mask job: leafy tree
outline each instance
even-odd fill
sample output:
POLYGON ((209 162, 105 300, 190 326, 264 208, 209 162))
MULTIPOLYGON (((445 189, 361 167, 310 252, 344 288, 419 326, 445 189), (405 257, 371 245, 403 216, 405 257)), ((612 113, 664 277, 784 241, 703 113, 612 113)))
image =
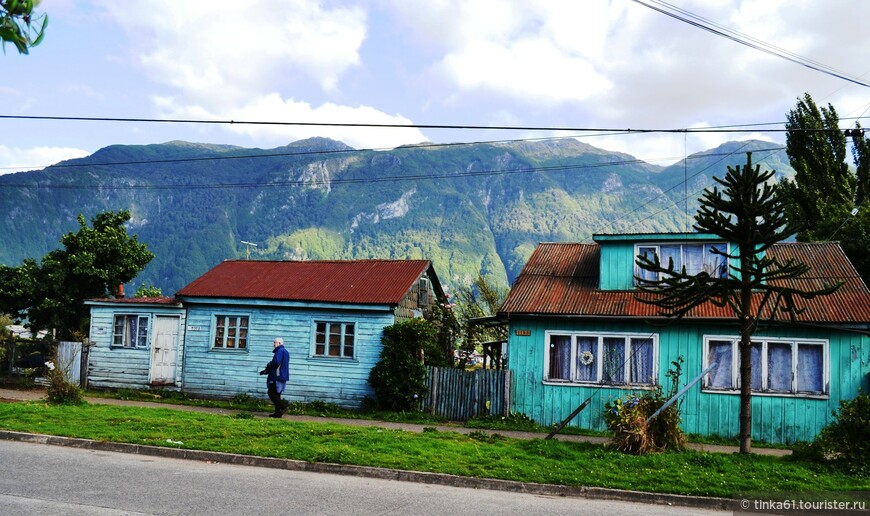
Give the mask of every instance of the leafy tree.
POLYGON ((29 48, 37 45, 42 41, 49 17, 45 14, 34 15, 33 9, 39 4, 39 0, 0 0, 0 39, 3 43, 4 53, 6 42, 14 44, 20 54, 29 54, 29 48))
POLYGON ((721 307, 730 307, 738 322, 740 330, 740 452, 751 452, 751 362, 752 336, 763 318, 775 319, 780 313, 793 321, 800 310, 795 303, 796 298, 809 299, 830 293, 839 288, 839 284, 813 291, 806 291, 782 285, 780 280, 800 277, 810 270, 806 264, 791 259, 783 263, 765 253, 774 245, 794 235, 798 229, 786 219, 784 203, 779 197, 779 185, 770 182, 774 175, 772 171, 760 172, 760 166, 752 166, 751 153, 747 153, 747 162, 741 169, 729 167, 725 179, 713 178, 723 189, 714 186, 703 193, 693 227, 697 231, 716 235, 732 245, 730 251, 713 249, 713 253, 728 258, 729 270, 725 277, 714 277, 706 272, 688 275, 685 268, 676 271, 671 260, 665 267, 657 257, 638 256, 636 262, 639 267, 656 274, 657 280, 644 280, 638 276, 640 294, 636 295, 639 301, 657 306, 665 317, 681 318, 697 306, 709 302, 721 307))
POLYGON ((138 287, 133 297, 140 298, 149 298, 162 297, 163 295, 161 288, 149 284, 145 284, 138 287))
POLYGON ((823 241, 839 239, 846 254, 866 283, 870 283, 870 255, 866 251, 870 246, 870 210, 861 206, 870 190, 870 143, 864 137, 859 124, 857 130, 850 130, 853 146, 852 156, 856 172, 851 171, 846 161, 848 136, 839 127, 839 119, 834 106, 818 107, 808 93, 787 116, 787 153, 791 164, 796 172, 794 180, 783 179, 781 195, 786 204, 786 213, 790 221, 798 227, 797 237, 798 241, 823 241))
POLYGON ((507 341, 507 327, 503 325, 495 326, 484 326, 472 323, 472 319, 495 315, 507 296, 507 290, 499 288, 483 275, 479 273, 477 278, 470 284, 461 286, 457 289, 457 302, 462 334, 460 349, 460 367, 464 367, 470 355, 475 351, 476 347, 485 342, 507 341))
POLYGON ((378 407, 382 409, 394 411, 411 411, 419 409, 420 398, 428 392, 425 382, 426 371, 422 358, 422 350, 436 346, 436 330, 430 322, 420 318, 405 320, 384 328, 382 340, 382 349, 379 362, 371 369, 369 383, 374 390, 378 407))
POLYGON ((43 329, 56 329, 62 339, 84 330, 88 315, 83 300, 114 295, 119 284, 129 282, 155 257, 135 236, 129 236, 124 225, 131 217, 127 211, 101 213, 92 219, 92 228, 88 227, 83 214, 78 217, 80 228, 78 232, 65 234, 61 240, 64 248, 50 251, 39 264, 33 259, 26 259, 21 266, 14 268, 0 266, 0 312, 11 313, 18 321, 26 318, 33 333, 43 329))

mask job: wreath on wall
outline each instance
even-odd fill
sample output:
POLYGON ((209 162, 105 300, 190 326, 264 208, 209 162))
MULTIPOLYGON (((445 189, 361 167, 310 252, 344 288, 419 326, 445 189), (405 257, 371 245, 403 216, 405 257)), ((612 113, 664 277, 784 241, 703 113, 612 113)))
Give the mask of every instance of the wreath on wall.
POLYGON ((580 358, 580 363, 587 366, 591 364, 593 364, 592 363, 594 359, 594 355, 589 351, 586 351, 582 352, 579 358, 580 358))

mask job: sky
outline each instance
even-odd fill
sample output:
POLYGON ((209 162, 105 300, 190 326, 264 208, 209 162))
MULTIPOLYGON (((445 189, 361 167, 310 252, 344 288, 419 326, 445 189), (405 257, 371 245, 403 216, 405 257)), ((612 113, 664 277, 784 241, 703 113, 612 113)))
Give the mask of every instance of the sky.
MULTIPOLYGON (((808 92, 819 105, 834 105, 845 129, 858 117, 870 116, 870 88, 748 47, 662 14, 634 0, 318 0, 42 0, 37 9, 50 17, 43 43, 22 56, 8 43, 0 59, 4 80, 0 87, 0 174, 42 168, 61 160, 85 156, 112 144, 153 144, 176 140, 269 149, 314 136, 331 137, 359 149, 386 149, 405 144, 490 141, 568 136, 607 150, 623 152, 656 164, 667 164, 730 140, 757 139, 785 143, 781 125, 800 97, 808 92), (606 129, 690 129, 767 123, 735 133, 627 133, 606 129), (409 127, 391 128, 295 125, 287 123, 483 126, 524 128, 515 130, 454 129, 409 127), (135 122, 25 119, 15 117, 141 119, 135 122), (143 120, 185 120, 193 123, 148 122, 143 120)), ((870 82, 869 2, 849 0, 670 0, 670 4, 727 29, 862 82, 870 82)))

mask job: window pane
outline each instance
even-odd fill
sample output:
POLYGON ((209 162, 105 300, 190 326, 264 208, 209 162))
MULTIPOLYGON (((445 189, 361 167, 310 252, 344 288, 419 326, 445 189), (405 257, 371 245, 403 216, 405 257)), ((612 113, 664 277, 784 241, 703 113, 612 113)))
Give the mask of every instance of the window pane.
POLYGON ((124 339, 124 347, 131 347, 135 346, 135 340, 137 333, 137 329, 138 318, 134 317, 126 316, 126 325, 124 339))
POLYGON ((784 392, 790 392, 792 389, 792 349, 791 344, 770 342, 767 348, 767 384, 769 390, 784 392))
POLYGON ((597 381, 597 338, 588 336, 579 336, 577 339, 577 348, 576 381, 597 381))
POLYGON ((354 324, 345 324, 344 346, 343 355, 345 357, 352 358, 354 353, 353 349, 354 347, 354 324))
POLYGON ((823 345, 798 344, 798 362, 797 366, 798 384, 797 388, 799 392, 824 393, 824 372, 823 345))
POLYGON ((710 341, 708 347, 708 365, 717 364, 717 367, 710 372, 707 376, 706 383, 708 387, 715 388, 730 389, 734 387, 732 384, 732 356, 734 347, 730 341, 710 341))
POLYGON ((124 316, 115 316, 114 321, 114 325, 113 346, 123 346, 124 342, 124 334, 125 320, 124 316))
MULTIPOLYGON (((656 251, 656 247, 638 247, 638 255, 646 258, 652 261, 656 260, 655 259, 656 251)), ((636 267, 637 271, 637 276, 641 278, 644 281, 653 281, 657 279, 657 276, 654 272, 643 269, 639 267, 636 267)))
POLYGON ((225 322, 225 318, 222 316, 217 316, 216 319, 215 336, 214 347, 218 348, 223 347, 224 340, 225 322))
POLYGON ((617 384, 625 383, 625 339, 621 337, 604 337, 603 377, 602 380, 604 383, 617 384))
POLYGON ((690 275, 695 275, 701 272, 703 269, 704 256, 703 255, 703 245, 699 244, 687 244, 683 246, 683 255, 685 259, 686 272, 690 275))
POLYGON ((682 266, 681 255, 681 245, 664 245, 660 247, 661 257, 661 263, 662 267, 667 268, 669 267, 669 260, 672 260, 673 264, 673 270, 679 272, 682 266))
POLYGON ((138 317, 138 330, 137 341, 136 345, 140 347, 147 347, 148 343, 147 337, 148 327, 148 321, 147 317, 138 317))
POLYGON ((653 338, 631 338, 630 383, 635 384, 653 384, 655 379, 653 377, 653 338))
POLYGON ((703 270, 715 278, 723 278, 727 276, 728 269, 727 266, 727 259, 724 255, 716 254, 712 254, 714 249, 721 251, 722 253, 726 252, 727 246, 723 243, 717 244, 706 244, 704 247, 704 259, 703 270))
POLYGON ((247 333, 247 317, 243 317, 241 327, 239 328, 238 345, 239 349, 243 349, 246 347, 247 333))
POLYGON ((229 324, 227 331, 226 348, 235 348, 237 329, 235 325, 235 318, 229 318, 229 324))
POLYGON ((341 349, 341 324, 332 323, 334 324, 330 324, 329 347, 329 356, 339 356, 341 349))
POLYGON ((570 380, 570 366, 571 344, 570 336, 558 335, 553 335, 550 337, 549 358, 549 366, 548 379, 570 380))
POLYGON ((752 343, 751 358, 751 366, 752 370, 751 373, 751 389, 760 391, 762 388, 762 347, 761 343, 752 343))

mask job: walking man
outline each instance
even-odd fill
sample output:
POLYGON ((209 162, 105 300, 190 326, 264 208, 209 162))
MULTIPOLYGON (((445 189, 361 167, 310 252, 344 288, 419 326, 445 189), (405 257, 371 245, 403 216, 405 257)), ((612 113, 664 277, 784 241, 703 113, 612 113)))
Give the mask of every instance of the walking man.
POLYGON ((268 395, 275 407, 274 412, 268 417, 278 418, 282 417, 287 410, 289 403, 282 400, 281 395, 284 391, 289 377, 289 352, 283 347, 283 340, 280 336, 273 340, 273 358, 260 373, 260 375, 267 375, 267 383, 268 395))

